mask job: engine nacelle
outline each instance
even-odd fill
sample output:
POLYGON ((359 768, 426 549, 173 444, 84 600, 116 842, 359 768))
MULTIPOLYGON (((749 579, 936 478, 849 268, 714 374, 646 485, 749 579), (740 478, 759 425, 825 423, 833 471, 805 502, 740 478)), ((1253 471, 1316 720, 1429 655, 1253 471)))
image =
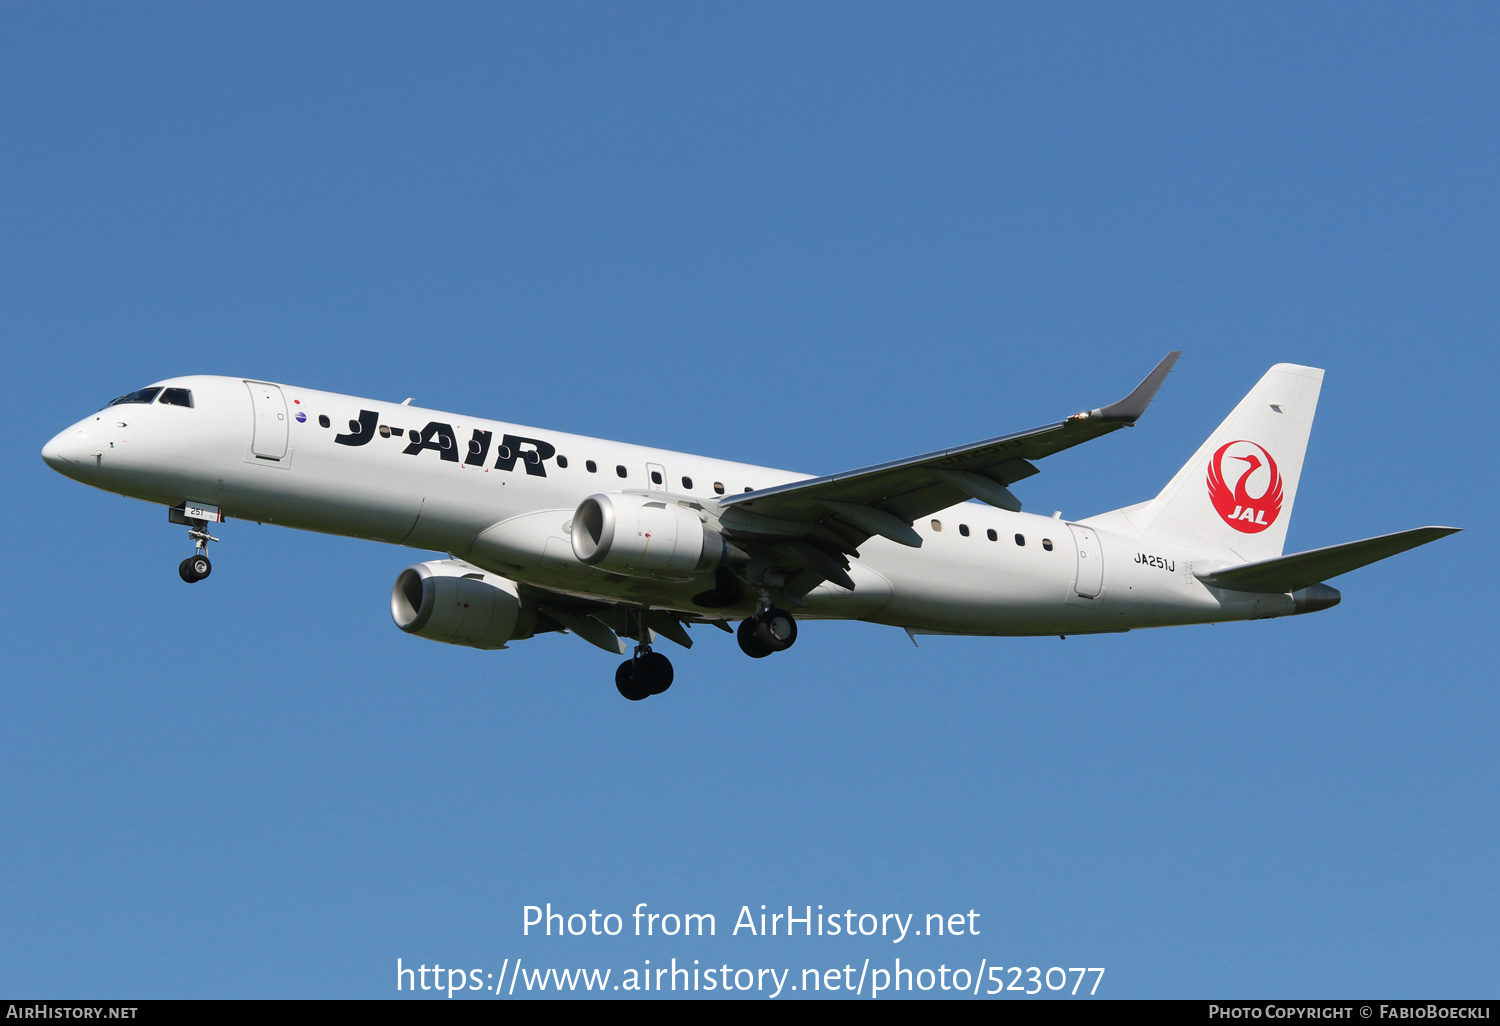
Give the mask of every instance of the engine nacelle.
POLYGON ((696 514, 672 501, 646 496, 617 493, 599 493, 586 498, 577 509, 572 520, 571 542, 574 554, 582 562, 613 573, 637 575, 683 576, 715 568, 723 558, 726 550, 723 537, 700 520, 696 514))
POLYGON ((523 607, 515 582, 455 560, 441 560, 412 565, 401 572, 393 587, 391 598, 392 619, 402 631, 434 641, 483 649, 503 649, 508 641, 532 636, 536 612, 523 607))

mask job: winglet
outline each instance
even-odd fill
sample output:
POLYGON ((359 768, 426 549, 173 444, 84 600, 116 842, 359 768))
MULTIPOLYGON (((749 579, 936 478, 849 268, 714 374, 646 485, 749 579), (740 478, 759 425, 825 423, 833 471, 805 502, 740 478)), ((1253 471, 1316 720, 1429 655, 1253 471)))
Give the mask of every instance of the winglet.
POLYGON ((1181 351, 1171 351, 1128 396, 1123 399, 1086 415, 1088 419, 1100 419, 1108 421, 1121 421, 1132 425, 1145 411, 1181 354, 1181 351))

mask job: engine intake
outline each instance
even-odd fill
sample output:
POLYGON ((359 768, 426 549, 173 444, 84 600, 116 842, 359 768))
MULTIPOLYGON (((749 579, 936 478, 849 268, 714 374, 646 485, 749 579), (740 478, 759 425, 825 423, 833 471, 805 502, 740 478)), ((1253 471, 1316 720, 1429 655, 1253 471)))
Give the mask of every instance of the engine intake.
POLYGON ((400 572, 391 592, 391 618, 401 630, 429 640, 482 649, 503 649, 508 641, 531 637, 536 613, 523 606, 515 582, 455 560, 441 560, 413 565, 400 572))
POLYGON ((702 522, 693 512, 669 500, 621 493, 601 493, 587 497, 578 507, 572 521, 571 541, 574 554, 582 562, 616 574, 682 576, 713 569, 723 560, 727 548, 722 535, 702 522))

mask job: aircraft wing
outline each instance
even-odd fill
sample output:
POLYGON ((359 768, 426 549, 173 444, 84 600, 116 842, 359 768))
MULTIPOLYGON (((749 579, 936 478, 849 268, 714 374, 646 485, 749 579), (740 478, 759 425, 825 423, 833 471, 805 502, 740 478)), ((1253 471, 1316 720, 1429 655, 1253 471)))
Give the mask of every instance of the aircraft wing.
POLYGON ((653 608, 644 611, 636 604, 587 599, 528 584, 520 584, 520 588, 526 602, 538 609, 537 632, 562 630, 608 652, 624 655, 627 647, 623 637, 639 637, 642 627, 650 629, 652 639, 659 635, 685 648, 692 648, 693 641, 685 628, 689 624, 708 624, 726 631, 730 629, 722 618, 653 608))
POLYGON ((749 545, 777 546, 777 559, 852 590, 844 555, 857 555, 857 546, 875 534, 914 548, 922 544, 911 524, 936 511, 973 498, 1016 512, 1022 507, 1008 486, 1040 471, 1030 462, 1136 423, 1181 354, 1174 350, 1125 398, 1101 408, 1081 412, 1053 424, 870 467, 782 485, 728 497, 718 502, 722 525, 730 538, 749 545))

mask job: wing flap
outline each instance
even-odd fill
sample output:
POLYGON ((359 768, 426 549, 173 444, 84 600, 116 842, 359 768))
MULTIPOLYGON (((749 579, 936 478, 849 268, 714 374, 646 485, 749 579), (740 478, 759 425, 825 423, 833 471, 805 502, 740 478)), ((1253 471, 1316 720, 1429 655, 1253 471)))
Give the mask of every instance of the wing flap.
POLYGON ((1260 593, 1285 593, 1299 590, 1457 532, 1458 528, 1429 526, 1240 565, 1195 575, 1206 584, 1229 590, 1260 593))

